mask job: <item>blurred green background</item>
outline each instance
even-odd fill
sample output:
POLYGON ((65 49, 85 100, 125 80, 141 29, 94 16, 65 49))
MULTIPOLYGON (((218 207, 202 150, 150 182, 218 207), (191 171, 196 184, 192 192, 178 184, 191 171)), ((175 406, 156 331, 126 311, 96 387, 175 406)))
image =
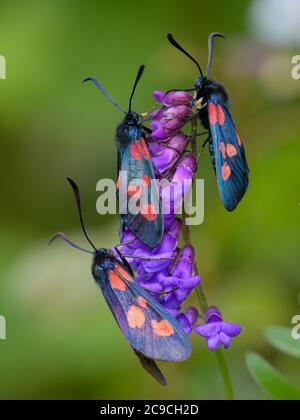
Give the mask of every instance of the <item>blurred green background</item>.
POLYGON ((97 245, 109 247, 117 242, 118 217, 96 215, 96 182, 102 177, 114 179, 116 174, 116 154, 113 140, 115 127, 122 115, 91 85, 80 84, 86 76, 95 75, 121 105, 126 106, 131 86, 139 65, 144 63, 147 68, 134 100, 134 108, 142 113, 153 106, 152 90, 191 86, 197 74, 194 65, 167 43, 165 34, 170 31, 196 56, 204 68, 207 60, 207 35, 214 30, 226 33, 226 40, 217 40, 211 76, 226 84, 232 99, 232 112, 244 142, 251 171, 251 182, 248 194, 233 214, 228 214, 220 204, 207 150, 201 161, 198 176, 205 179, 205 223, 192 231, 202 277, 210 302, 220 307, 226 320, 241 323, 245 329, 226 354, 238 398, 251 399, 268 398, 255 385, 245 367, 244 356, 247 349, 261 353, 291 381, 299 385, 300 366, 293 360, 272 350, 261 336, 266 325, 291 326, 291 318, 300 311, 298 298, 299 290, 300 199, 299 180, 300 82, 291 78, 291 57, 300 53, 300 16, 299 2, 274 0, 157 1, 43 1, 5 1, 1 3, 0 28, 0 52, 7 60, 7 80, 0 80, 1 190, 0 314, 7 319, 7 341, 0 340, 0 398, 214 399, 223 398, 223 390, 214 355, 208 352, 202 339, 194 335, 192 357, 184 363, 161 365, 170 385, 163 389, 143 371, 121 334, 91 277, 89 257, 59 242, 48 248, 47 241, 58 230, 64 231, 75 241, 85 246, 71 192, 64 178, 69 175, 80 184, 88 230, 97 245))

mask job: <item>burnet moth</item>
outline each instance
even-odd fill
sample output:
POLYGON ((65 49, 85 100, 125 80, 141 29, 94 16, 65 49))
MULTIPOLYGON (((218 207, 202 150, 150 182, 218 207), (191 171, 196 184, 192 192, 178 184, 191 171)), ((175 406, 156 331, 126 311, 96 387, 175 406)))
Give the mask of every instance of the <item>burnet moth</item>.
POLYGON ((202 104, 197 111, 200 119, 204 127, 208 132, 208 138, 204 144, 209 143, 211 161, 215 171, 217 179, 219 194, 225 208, 229 211, 233 211, 237 206, 244 195, 248 187, 248 179, 249 171, 243 146, 229 111, 229 98, 224 86, 217 82, 208 79, 208 75, 212 65, 214 38, 219 37, 225 38, 223 34, 217 33, 213 33, 208 37, 209 52, 208 65, 204 74, 198 62, 185 50, 180 46, 170 33, 167 37, 170 43, 187 56, 196 64, 200 74, 195 81, 194 87, 186 91, 195 91, 195 99, 202 104))
MULTIPOLYGON (((116 246, 115 249, 119 258, 110 250, 102 248, 97 249, 89 237, 84 226, 79 189, 74 181, 67 178, 73 190, 79 214, 81 227, 86 238, 93 250, 91 251, 80 247, 74 243, 64 234, 60 232, 53 236, 50 243, 59 237, 73 247, 93 255, 92 274, 97 284, 100 288, 107 303, 120 329, 138 357, 143 367, 162 385, 166 385, 166 380, 154 360, 173 362, 187 359, 191 353, 191 346, 188 337, 177 320, 153 297, 135 281, 134 274, 127 260, 120 252, 116 246)), ((149 258, 135 255, 134 258, 150 259, 149 258)))
POLYGON ((110 102, 125 114, 125 118, 118 126, 116 132, 116 142, 118 157, 118 174, 117 189, 121 191, 120 183, 127 193, 127 197, 132 198, 140 205, 138 211, 134 211, 127 205, 129 200, 124 199, 120 197, 122 211, 120 212, 121 224, 121 228, 125 226, 142 242, 151 248, 159 245, 162 239, 164 228, 159 191, 146 139, 146 133, 151 132, 148 128, 143 125, 144 121, 142 115, 132 111, 132 101, 136 87, 144 71, 143 64, 138 71, 130 97, 128 111, 125 110, 114 101, 105 91, 99 82, 93 77, 89 77, 83 81, 92 81, 110 102))

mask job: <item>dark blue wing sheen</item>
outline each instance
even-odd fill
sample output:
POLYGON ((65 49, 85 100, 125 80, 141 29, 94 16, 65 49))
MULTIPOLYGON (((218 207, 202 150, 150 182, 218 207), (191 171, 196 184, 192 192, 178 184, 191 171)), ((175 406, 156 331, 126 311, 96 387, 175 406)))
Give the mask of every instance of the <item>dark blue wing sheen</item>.
POLYGON ((245 155, 244 148, 241 142, 230 113, 224 103, 220 100, 218 95, 212 95, 208 103, 208 112, 211 135, 211 154, 212 159, 215 163, 215 167, 218 185, 219 193, 225 208, 229 211, 233 211, 237 206, 247 190, 249 179, 248 180, 249 171, 245 155))
POLYGON ((160 304, 136 282, 127 269, 124 264, 116 260, 116 262, 109 262, 106 269, 102 271, 101 280, 96 279, 101 287, 103 294, 120 328, 127 340, 134 349, 146 357, 150 359, 165 361, 178 361, 187 359, 191 352, 191 348, 189 339, 176 319, 160 304))
MULTIPOLYGON (((119 151, 119 172, 127 174, 125 182, 122 177, 119 177, 120 189, 123 184, 123 190, 127 191, 129 201, 131 196, 134 200, 142 190, 137 186, 137 180, 144 180, 144 186, 149 188, 143 190, 147 192, 142 196, 144 205, 141 212, 136 214, 132 213, 128 207, 128 214, 120 214, 122 222, 134 235, 146 245, 150 247, 157 247, 161 241, 163 234, 163 220, 158 187, 156 182, 151 184, 151 180, 155 180, 154 170, 152 164, 146 141, 139 129, 134 128, 129 132, 131 141, 124 149, 119 151)), ((126 204, 126 211, 128 202, 119 194, 119 199, 122 204, 126 204)))

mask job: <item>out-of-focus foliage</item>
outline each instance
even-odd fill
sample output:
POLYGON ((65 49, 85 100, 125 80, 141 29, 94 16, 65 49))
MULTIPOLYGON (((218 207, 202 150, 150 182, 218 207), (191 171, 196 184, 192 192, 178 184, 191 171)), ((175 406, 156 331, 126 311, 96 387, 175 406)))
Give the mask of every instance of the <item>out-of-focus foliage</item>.
MULTIPOLYGON (((267 392, 272 398, 280 400, 300 400, 300 388, 297 387, 286 382, 278 371, 260 356, 254 353, 248 353, 246 356, 246 364, 253 378, 261 388, 267 392)), ((296 357, 300 357, 300 341, 295 339, 290 329, 282 327, 268 327, 265 331, 265 336, 267 340, 272 346, 286 354, 296 357)))
POLYGON ((254 353, 249 353, 246 358, 247 366, 255 381, 272 396, 275 400, 300 400, 300 389, 297 388, 287 383, 277 371, 266 361, 260 356, 254 353))
MULTIPOLYGON (((205 223, 193 229, 192 235, 204 285, 211 304, 219 306, 226 320, 242 324, 245 330, 226 354, 238 398, 257 399, 266 397, 252 380, 244 363, 244 352, 249 349, 264 355, 292 383, 299 383, 300 365, 293 359, 270 348, 262 338, 262 330, 268 325, 281 325, 292 328, 291 320, 300 310, 297 300, 299 292, 300 197, 299 184, 300 81, 291 79, 291 57, 300 53, 300 44, 294 43, 265 44, 257 34, 253 36, 253 13, 250 0, 163 2, 155 0, 146 4, 133 0, 108 2, 68 0, 46 2, 35 0, 8 2, 1 2, 0 29, 0 52, 7 60, 7 80, 0 80, 1 189, 0 312, 7 319, 7 341, 0 340, 0 398, 114 398, 219 399, 224 395, 214 355, 208 352, 199 336, 191 338, 194 349, 191 359, 181 364, 161 364, 170 385, 163 390, 143 371, 118 329, 100 293, 91 279, 88 256, 58 242, 47 248, 48 238, 58 230, 65 231, 72 239, 85 246, 71 192, 65 180, 66 176, 74 178, 80 186, 88 231, 97 245, 110 247, 117 241, 118 222, 116 216, 98 216, 95 211, 96 183, 100 178, 116 178, 116 154, 113 140, 115 128, 122 116, 92 85, 83 85, 80 80, 89 75, 96 75, 111 95, 124 107, 139 64, 145 63, 147 69, 134 98, 134 108, 142 112, 152 107, 151 90, 190 87, 198 73, 194 65, 167 43, 165 34, 170 31, 194 54, 205 68, 207 57, 207 36, 212 30, 226 33, 226 40, 217 40, 211 76, 227 85, 232 101, 232 112, 246 148, 251 173, 249 192, 233 215, 226 212, 219 201, 216 185, 207 150, 199 164, 199 177, 205 178, 205 223)), ((270 8, 262 18, 268 21, 273 12, 270 8)), ((189 305, 196 301, 192 296, 189 305)))

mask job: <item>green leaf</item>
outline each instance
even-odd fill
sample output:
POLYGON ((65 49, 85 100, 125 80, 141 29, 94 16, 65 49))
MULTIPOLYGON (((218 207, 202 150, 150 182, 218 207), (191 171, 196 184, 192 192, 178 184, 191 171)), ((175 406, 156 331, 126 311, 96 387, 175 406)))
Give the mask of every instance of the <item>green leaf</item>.
POLYGON ((278 371, 260 356, 254 353, 248 353, 246 356, 246 363, 249 371, 255 381, 260 387, 271 395, 271 397, 277 400, 300 400, 300 389, 294 386, 287 383, 284 378, 280 375, 278 371))
POLYGON ((282 327, 270 327, 265 330, 265 336, 268 342, 274 347, 278 350, 283 352, 289 355, 300 358, 300 340, 295 340, 292 336, 291 329, 282 327))

